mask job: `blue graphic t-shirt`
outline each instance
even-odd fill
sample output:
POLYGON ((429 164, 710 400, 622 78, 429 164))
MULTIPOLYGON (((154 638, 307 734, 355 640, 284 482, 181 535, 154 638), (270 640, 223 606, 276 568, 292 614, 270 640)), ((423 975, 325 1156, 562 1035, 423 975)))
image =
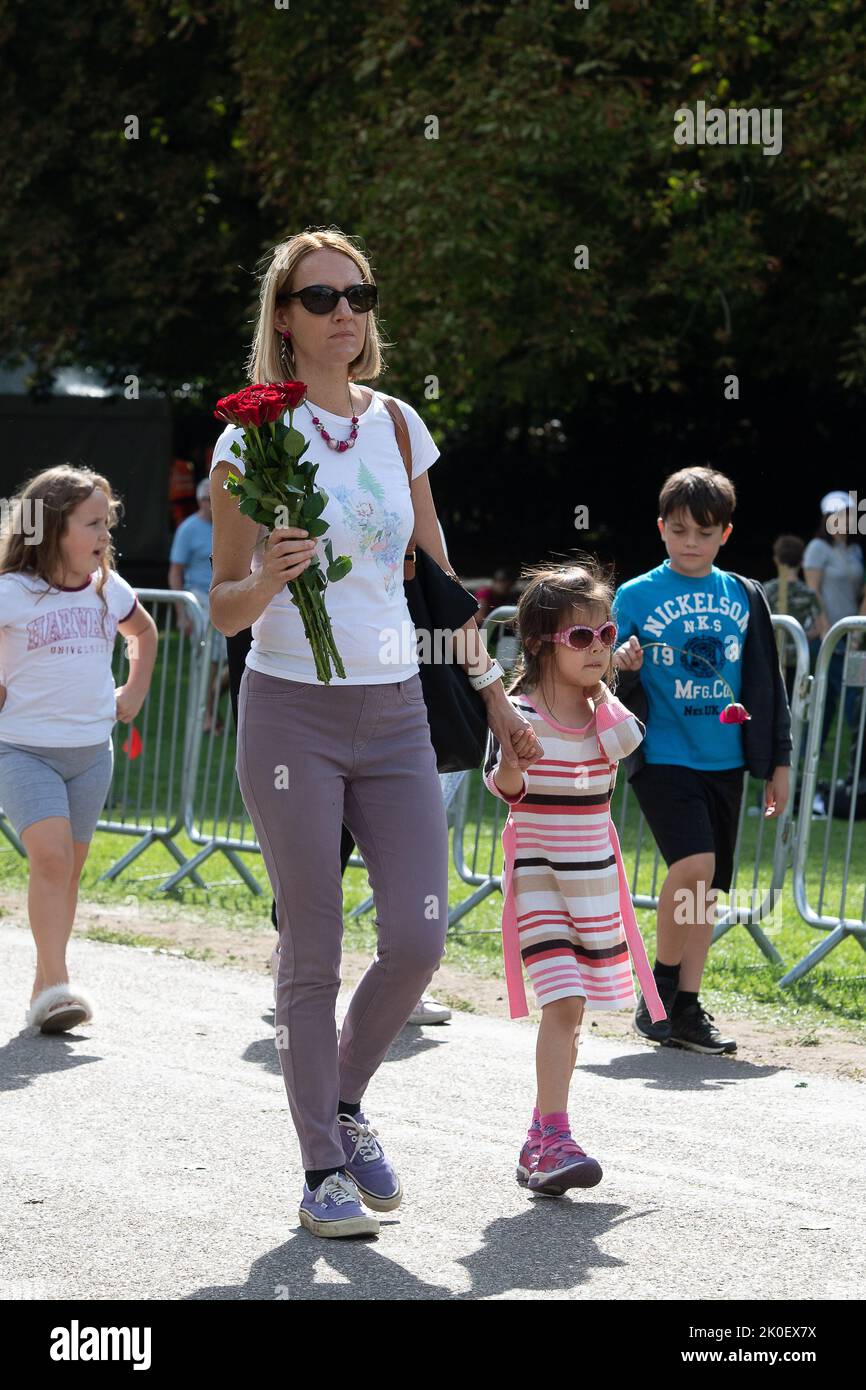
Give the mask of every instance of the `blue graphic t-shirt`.
POLYGON ((207 612, 212 572, 210 557, 212 549, 213 524, 196 513, 182 520, 175 533, 170 552, 170 562, 184 566, 184 588, 193 592, 201 599, 204 595, 204 607, 207 612))
POLYGON ((725 770, 744 765, 742 726, 721 724, 719 714, 732 699, 739 702, 742 676, 742 655, 749 622, 749 598, 740 582, 714 565, 707 576, 692 579, 673 570, 668 559, 656 568, 620 586, 614 599, 614 616, 618 626, 618 646, 635 634, 643 647, 650 643, 664 644, 646 648, 640 674, 649 705, 644 747, 648 763, 669 763, 705 770, 725 770))

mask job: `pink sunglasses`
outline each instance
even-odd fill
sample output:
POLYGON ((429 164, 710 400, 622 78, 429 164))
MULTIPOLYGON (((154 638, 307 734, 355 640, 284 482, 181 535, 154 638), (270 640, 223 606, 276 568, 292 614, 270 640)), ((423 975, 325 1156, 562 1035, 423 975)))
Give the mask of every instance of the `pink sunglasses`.
POLYGON ((576 625, 556 633, 545 635, 543 639, 557 642, 568 646, 572 649, 584 651, 590 648, 594 638, 598 638, 604 646, 609 648, 614 645, 618 631, 617 626, 614 622, 608 621, 596 629, 581 625, 576 625))

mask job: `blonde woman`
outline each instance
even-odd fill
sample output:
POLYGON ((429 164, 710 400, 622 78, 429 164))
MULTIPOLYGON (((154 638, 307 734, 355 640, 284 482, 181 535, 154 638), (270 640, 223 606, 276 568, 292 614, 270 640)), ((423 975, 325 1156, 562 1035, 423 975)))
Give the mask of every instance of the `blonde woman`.
MULTIPOLYGON (((356 383, 377 381, 385 367, 376 315, 378 297, 369 262, 352 241, 337 230, 312 230, 295 236, 275 248, 262 280, 259 312, 248 368, 250 381, 300 380, 307 384, 306 402, 293 413, 329 500, 324 512, 334 553, 352 557, 352 571, 327 589, 327 607, 347 677, 320 684, 299 616, 285 586, 309 565, 318 543, 296 527, 262 534, 224 487, 229 468, 243 467, 229 451, 242 432, 230 426, 218 439, 212 460, 213 568, 210 602, 212 623, 229 636, 252 624, 252 641, 240 687, 237 774, 276 898, 280 943, 275 1021, 279 1056, 306 1175, 299 1219, 315 1236, 378 1234, 376 1211, 394 1210, 402 1199, 402 1185, 361 1105, 367 1086, 435 971, 443 952, 448 913, 448 829, 417 662, 388 663, 387 631, 412 632, 403 586, 403 558, 415 518, 417 543, 449 572, 427 472, 440 453, 421 418, 408 402, 398 401, 409 428, 414 463, 411 492, 390 417, 377 390, 356 383), (368 868, 377 911, 378 953, 353 994, 338 1041, 335 1020, 343 930, 339 840, 344 820, 368 868)), ((528 722, 511 707, 473 619, 469 621, 465 665, 487 704, 488 721, 512 766, 538 744, 528 722)))

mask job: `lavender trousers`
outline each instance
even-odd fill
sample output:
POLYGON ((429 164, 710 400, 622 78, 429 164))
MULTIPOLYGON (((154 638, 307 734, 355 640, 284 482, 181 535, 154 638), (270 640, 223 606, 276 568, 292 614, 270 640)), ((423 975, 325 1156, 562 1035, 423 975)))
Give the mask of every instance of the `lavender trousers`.
POLYGON ((240 685, 236 771, 243 799, 255 828, 276 901, 280 943, 275 1023, 278 1053, 305 1170, 343 1166, 345 1157, 336 1120, 339 1101, 360 1102, 369 1082, 435 972, 443 954, 448 917, 448 834, 446 817, 419 674, 391 683, 327 686, 270 676, 246 667, 240 685), (339 988, 343 928, 340 847, 343 820, 354 836, 368 873, 376 910, 377 954, 353 994, 338 1042, 334 1012, 339 988))

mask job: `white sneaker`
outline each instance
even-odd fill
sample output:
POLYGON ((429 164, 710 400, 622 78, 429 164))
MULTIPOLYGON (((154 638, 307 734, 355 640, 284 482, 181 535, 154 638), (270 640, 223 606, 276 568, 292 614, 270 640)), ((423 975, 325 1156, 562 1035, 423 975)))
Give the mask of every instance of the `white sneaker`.
POLYGON ((827 808, 825 799, 823 793, 819 792, 813 796, 812 815, 813 819, 827 819, 827 808))
POLYGON ((452 1015, 450 1008, 437 1002, 429 995, 424 994, 421 998, 407 1021, 408 1023, 417 1025, 440 1024, 450 1020, 452 1015))

